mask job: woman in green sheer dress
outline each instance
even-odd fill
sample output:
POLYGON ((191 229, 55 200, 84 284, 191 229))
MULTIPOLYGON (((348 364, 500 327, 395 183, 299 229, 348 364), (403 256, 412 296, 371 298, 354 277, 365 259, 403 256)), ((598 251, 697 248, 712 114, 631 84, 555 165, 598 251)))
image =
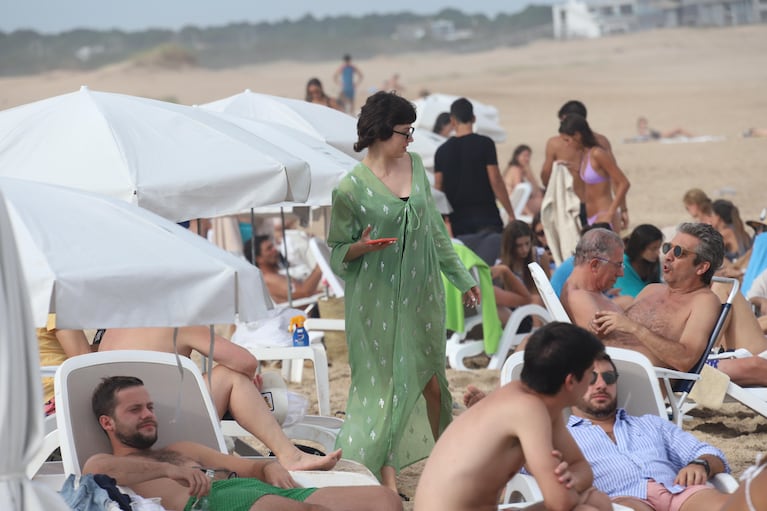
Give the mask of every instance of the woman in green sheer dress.
POLYGON ((368 150, 364 159, 345 177, 334 191, 328 242, 332 250, 331 263, 334 271, 345 280, 345 319, 351 378, 345 421, 337 441, 345 457, 359 461, 381 477, 382 483, 396 491, 396 474, 399 470, 428 456, 436 438, 450 422, 452 403, 445 374, 445 297, 440 271, 464 294, 465 304, 476 304, 479 299, 479 291, 474 280, 456 256, 442 219, 435 207, 423 165, 418 154, 406 152, 413 137, 415 110, 411 103, 393 93, 379 92, 368 98, 358 119, 356 151, 368 150))

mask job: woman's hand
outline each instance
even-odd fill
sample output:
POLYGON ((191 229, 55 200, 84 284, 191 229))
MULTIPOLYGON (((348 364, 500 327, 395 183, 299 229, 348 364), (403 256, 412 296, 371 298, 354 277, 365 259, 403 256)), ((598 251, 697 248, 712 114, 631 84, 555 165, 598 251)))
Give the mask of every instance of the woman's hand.
POLYGON ((465 306, 470 307, 475 307, 480 304, 481 299, 480 292, 478 286, 474 286, 464 293, 463 298, 463 302, 465 306))

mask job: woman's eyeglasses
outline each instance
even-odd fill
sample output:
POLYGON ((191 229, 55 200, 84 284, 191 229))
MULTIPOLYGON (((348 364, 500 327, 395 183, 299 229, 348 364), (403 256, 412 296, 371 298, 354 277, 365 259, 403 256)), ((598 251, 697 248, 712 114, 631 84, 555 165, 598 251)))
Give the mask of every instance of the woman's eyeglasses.
POLYGON ((545 236, 545 234, 544 230, 536 230, 535 232, 535 236, 539 238, 545 236))
POLYGON ((407 138, 408 138, 412 137, 415 131, 415 127, 411 127, 406 130, 408 131, 400 131, 392 129, 392 132, 395 133, 399 134, 407 138))
POLYGON ((605 384, 611 385, 616 383, 619 375, 616 371, 612 371, 600 372, 592 371, 590 382, 590 386, 597 382, 598 376, 600 374, 605 384))
POLYGON ((680 258, 684 257, 689 254, 695 254, 695 252, 688 250, 684 248, 679 245, 673 245, 668 242, 664 242, 661 247, 662 254, 667 254, 670 250, 675 258, 680 258))

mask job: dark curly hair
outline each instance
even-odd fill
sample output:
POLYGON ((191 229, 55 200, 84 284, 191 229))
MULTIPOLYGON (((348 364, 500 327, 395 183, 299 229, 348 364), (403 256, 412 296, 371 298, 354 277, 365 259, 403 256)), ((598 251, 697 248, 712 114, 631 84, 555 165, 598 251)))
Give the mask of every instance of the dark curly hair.
POLYGON ((370 146, 377 141, 388 140, 393 134, 393 129, 396 125, 413 123, 416 119, 415 107, 406 99, 393 92, 379 91, 369 97, 361 110, 357 125, 358 140, 354 145, 354 151, 359 152, 370 146))

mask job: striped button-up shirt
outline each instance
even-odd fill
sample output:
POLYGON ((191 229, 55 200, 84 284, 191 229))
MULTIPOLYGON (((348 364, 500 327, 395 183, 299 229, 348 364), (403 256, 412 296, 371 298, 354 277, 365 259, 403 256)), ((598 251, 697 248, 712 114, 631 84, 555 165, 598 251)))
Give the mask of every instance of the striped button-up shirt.
POLYGON ((691 461, 702 455, 714 455, 723 460, 727 472, 731 471, 723 454, 719 449, 700 441, 671 422, 656 415, 631 416, 624 409, 618 408, 613 431, 615 438, 615 444, 601 427, 584 418, 573 415, 569 418, 568 428, 593 470, 595 487, 612 498, 619 496, 629 496, 645 499, 647 495, 647 482, 651 479, 663 485, 672 493, 679 493, 686 487, 673 484, 678 472, 691 461))

